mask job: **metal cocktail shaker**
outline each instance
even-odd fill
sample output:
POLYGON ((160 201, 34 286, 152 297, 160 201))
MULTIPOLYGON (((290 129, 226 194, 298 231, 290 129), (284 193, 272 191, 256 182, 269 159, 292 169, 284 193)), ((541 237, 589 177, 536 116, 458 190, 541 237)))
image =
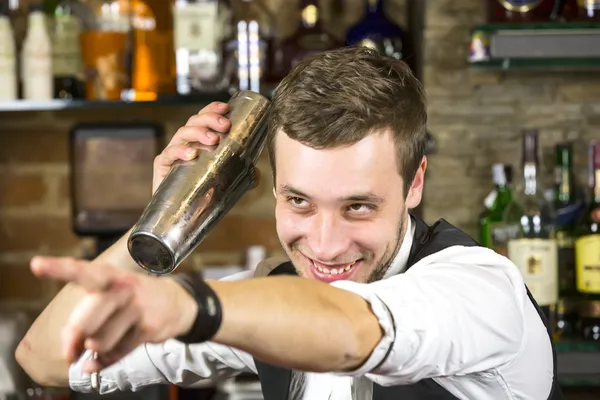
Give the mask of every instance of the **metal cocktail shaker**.
POLYGON ((203 145, 196 159, 189 161, 178 160, 160 185, 128 238, 128 249, 133 259, 144 269, 154 274, 166 274, 171 272, 192 252, 208 233, 237 202, 248 189, 255 183, 255 173, 254 166, 264 146, 267 133, 267 118, 270 101, 259 94, 249 91, 239 91, 229 100, 229 111, 226 116, 231 122, 230 132, 222 136, 218 144, 208 149, 203 145))

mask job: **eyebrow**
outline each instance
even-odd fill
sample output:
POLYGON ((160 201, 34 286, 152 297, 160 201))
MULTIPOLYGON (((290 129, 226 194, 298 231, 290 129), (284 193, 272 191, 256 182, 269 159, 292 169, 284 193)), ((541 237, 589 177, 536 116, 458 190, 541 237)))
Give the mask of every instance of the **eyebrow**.
MULTIPOLYGON (((350 196, 344 197, 339 198, 338 200, 343 201, 367 202, 380 204, 385 202, 384 198, 383 198, 372 193, 358 193, 350 196)), ((297 189, 294 188, 286 184, 281 186, 280 187, 280 193, 284 194, 302 197, 310 200, 310 196, 297 189)))

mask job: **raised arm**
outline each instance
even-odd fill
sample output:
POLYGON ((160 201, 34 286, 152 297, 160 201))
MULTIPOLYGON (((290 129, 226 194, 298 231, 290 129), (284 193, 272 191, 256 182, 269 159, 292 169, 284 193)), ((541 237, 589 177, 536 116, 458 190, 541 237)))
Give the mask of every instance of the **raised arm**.
MULTIPOLYGON (((43 385, 64 386, 68 384, 68 371, 69 365, 61 354, 61 332, 65 326, 70 315, 83 298, 86 292, 80 286, 69 283, 53 299, 34 322, 16 350, 16 359, 33 380, 43 385)), ((221 117, 227 110, 227 104, 215 102, 208 105, 196 115, 192 116, 184 127, 180 128, 164 151, 156 159, 154 164, 153 193, 164 178, 175 160, 182 159, 193 159, 198 151, 186 145, 190 142, 199 142, 210 146, 219 140, 217 136, 209 133, 209 128, 215 131, 224 132, 229 128, 229 122, 221 117)), ((129 232, 90 264, 89 268, 102 268, 102 265, 110 265, 122 270, 142 272, 129 255, 126 244, 129 232)))

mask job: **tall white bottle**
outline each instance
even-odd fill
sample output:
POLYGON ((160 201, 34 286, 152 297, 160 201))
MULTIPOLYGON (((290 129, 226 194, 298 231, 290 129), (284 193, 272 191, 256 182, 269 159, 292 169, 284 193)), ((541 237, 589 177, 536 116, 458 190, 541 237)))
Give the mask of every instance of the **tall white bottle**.
POLYGON ((46 23, 46 18, 43 11, 42 4, 30 4, 30 12, 28 18, 28 24, 27 33, 24 41, 22 53, 22 66, 23 98, 27 100, 51 100, 53 96, 52 52, 50 39, 46 23))
POLYGON ((11 101, 16 100, 18 96, 17 87, 17 78, 16 51, 15 40, 9 16, 8 2, 0 4, 0 101, 11 101))

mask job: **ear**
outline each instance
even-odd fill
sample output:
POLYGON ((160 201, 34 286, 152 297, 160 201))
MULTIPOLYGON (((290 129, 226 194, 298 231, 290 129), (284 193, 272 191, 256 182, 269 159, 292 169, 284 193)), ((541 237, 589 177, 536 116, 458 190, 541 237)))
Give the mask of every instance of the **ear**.
POLYGON ((428 157, 424 156, 417 170, 414 178, 408 193, 405 204, 408 209, 413 209, 417 207, 420 203, 422 199, 423 190, 424 182, 424 178, 427 165, 427 158, 428 157))

